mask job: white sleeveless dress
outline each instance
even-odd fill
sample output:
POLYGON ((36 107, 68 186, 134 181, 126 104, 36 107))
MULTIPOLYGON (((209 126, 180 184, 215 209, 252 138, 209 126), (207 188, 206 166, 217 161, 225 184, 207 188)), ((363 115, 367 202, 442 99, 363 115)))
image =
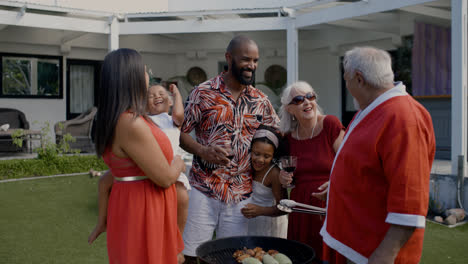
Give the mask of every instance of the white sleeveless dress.
MULTIPOLYGON (((287 238, 288 219, 286 215, 276 217, 264 216, 259 216, 248 220, 248 235, 255 236, 270 236, 274 237, 287 238)), ((276 205, 276 201, 273 194, 272 189, 264 185, 263 183, 266 177, 271 170, 275 165, 272 165, 269 169, 265 174, 261 183, 253 180, 253 192, 251 198, 252 199, 251 203, 254 204, 265 207, 270 207, 276 205)))

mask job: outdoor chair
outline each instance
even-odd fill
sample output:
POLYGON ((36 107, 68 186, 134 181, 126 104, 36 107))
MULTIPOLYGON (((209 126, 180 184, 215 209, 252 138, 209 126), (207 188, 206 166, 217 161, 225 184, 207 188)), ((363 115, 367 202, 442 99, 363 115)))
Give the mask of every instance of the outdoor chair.
POLYGON ((59 144, 67 133, 69 133, 77 140, 74 142, 68 142, 71 148, 72 149, 76 149, 82 152, 94 152, 94 146, 92 140, 92 129, 94 118, 97 112, 97 107, 92 107, 85 112, 81 114, 75 118, 70 120, 57 122, 54 127, 55 132, 56 136, 56 143, 59 144))
MULTIPOLYGON (((26 118, 25 114, 19 110, 15 109, 7 108, 0 108, 0 125, 8 124, 10 129, 29 129, 29 123, 26 118)), ((18 147, 17 145, 13 144, 13 140, 11 135, 2 135, 0 138, 0 152, 12 152, 25 151, 27 148, 27 143, 25 139, 23 142, 22 147, 18 147)))

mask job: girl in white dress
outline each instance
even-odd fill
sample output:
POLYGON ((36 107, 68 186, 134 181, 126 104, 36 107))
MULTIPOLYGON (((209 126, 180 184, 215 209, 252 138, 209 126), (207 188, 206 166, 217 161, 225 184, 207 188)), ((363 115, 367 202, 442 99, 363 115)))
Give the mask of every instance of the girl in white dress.
POLYGON ((260 126, 257 130, 252 140, 251 149, 251 161, 253 172, 253 185, 252 202, 246 205, 241 211, 246 218, 249 218, 248 225, 248 235, 259 236, 271 236, 283 238, 287 238, 287 230, 288 220, 286 214, 275 207, 281 199, 287 199, 287 193, 279 181, 279 174, 280 170, 274 162, 279 144, 279 138, 278 134, 273 128, 265 126, 260 126))

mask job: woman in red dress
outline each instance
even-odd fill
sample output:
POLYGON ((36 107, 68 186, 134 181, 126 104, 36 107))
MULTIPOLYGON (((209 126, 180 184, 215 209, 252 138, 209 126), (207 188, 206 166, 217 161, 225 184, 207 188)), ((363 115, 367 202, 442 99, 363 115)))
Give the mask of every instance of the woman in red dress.
MULTIPOLYGON (((280 174, 280 180, 283 185, 290 183, 293 176, 295 185, 290 194, 290 198, 295 201, 320 207, 326 207, 326 192, 333 160, 344 135, 343 126, 336 116, 324 115, 316 101, 317 97, 312 87, 307 82, 296 82, 285 89, 281 99, 282 104, 280 112, 281 118, 280 129, 285 134, 284 147, 287 155, 296 156, 298 160, 296 169, 292 175, 283 171, 280 174)), ((330 253, 327 247, 323 248, 322 238, 319 233, 324 220, 322 216, 300 213, 291 213, 289 217, 288 230, 288 239, 299 241, 307 244, 314 248, 319 263, 323 260, 333 263, 345 263, 343 256, 336 261, 329 258, 330 253)))
POLYGON ((109 175, 115 177, 110 196, 106 193, 99 193, 99 205, 100 215, 98 224, 90 237, 94 240, 99 234, 107 229, 107 249, 110 263, 182 263, 183 242, 177 224, 177 196, 174 183, 182 171, 185 171, 185 164, 179 156, 173 157, 173 152, 168 137, 146 117, 146 101, 148 77, 140 54, 133 49, 120 49, 107 54, 102 68, 97 121, 96 147, 97 155, 103 158, 111 172, 102 177, 104 182, 109 175), (105 210, 108 201, 108 208, 105 210))

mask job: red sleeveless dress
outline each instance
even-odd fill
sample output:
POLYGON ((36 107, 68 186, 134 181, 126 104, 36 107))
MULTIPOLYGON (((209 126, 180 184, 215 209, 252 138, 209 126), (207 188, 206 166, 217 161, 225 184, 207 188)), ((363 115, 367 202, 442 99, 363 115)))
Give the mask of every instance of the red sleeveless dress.
MULTIPOLYGON (((311 139, 301 140, 296 140, 290 134, 286 137, 289 143, 289 153, 294 156, 298 156, 297 167, 294 173, 295 185, 290 194, 291 199, 297 202, 322 207, 326 207, 326 202, 311 196, 311 192, 318 192, 318 187, 329 180, 330 172, 335 155, 333 145, 343 128, 342 124, 335 116, 327 115, 323 122, 323 129, 319 134, 311 139)), ((299 241, 306 244, 314 248, 316 255, 316 259, 321 260, 329 261, 329 263, 346 263, 346 261, 342 256, 335 261, 334 254, 322 241, 322 237, 319 233, 324 221, 325 217, 321 216, 301 213, 289 213, 288 232, 288 239, 299 241)))
MULTIPOLYGON (((177 254, 183 250, 183 241, 177 225, 177 197, 175 185, 165 189, 158 186, 148 179, 124 182, 114 181, 108 203, 107 226, 107 243, 109 263, 127 264, 140 263, 177 263, 177 254)), ((132 159, 118 157, 109 149, 103 154, 103 159, 110 169, 114 177, 139 176, 145 175, 132 159)), ((154 136, 162 150, 168 162, 171 163, 173 158, 173 152, 168 138, 156 125, 146 122, 150 127, 154 136)))

